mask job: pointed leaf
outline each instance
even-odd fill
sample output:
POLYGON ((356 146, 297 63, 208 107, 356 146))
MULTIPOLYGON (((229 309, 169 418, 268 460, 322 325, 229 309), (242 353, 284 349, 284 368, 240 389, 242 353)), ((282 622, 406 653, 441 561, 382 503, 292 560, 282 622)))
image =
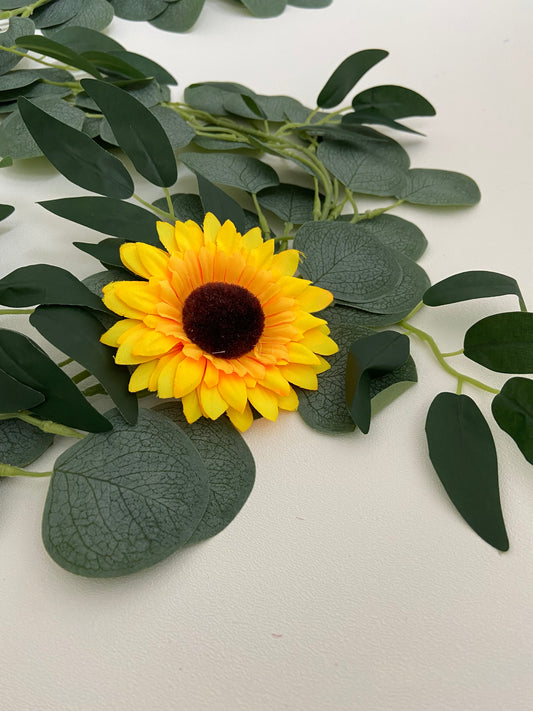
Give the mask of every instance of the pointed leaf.
POLYGON ((127 241, 114 238, 107 238, 96 244, 92 243, 74 242, 73 245, 77 248, 99 260, 104 267, 114 267, 125 268, 120 257, 120 246, 127 241))
POLYGON ((8 217, 13 213, 15 208, 13 206, 5 204, 0 204, 0 222, 8 217))
POLYGON ((332 108, 338 105, 358 82, 366 72, 387 56, 388 52, 377 49, 368 49, 353 54, 343 61, 335 70, 322 89, 317 100, 317 106, 324 108, 332 108))
POLYGON ((177 170, 175 157, 167 135, 158 120, 148 109, 122 89, 107 83, 86 79, 81 81, 82 87, 97 103, 107 119, 120 146, 131 159, 139 173, 155 185, 167 187, 173 184, 177 178, 177 170))
POLYGON ((433 285, 424 293, 423 300, 425 305, 432 306, 437 306, 474 299, 511 294, 518 296, 519 302, 523 303, 522 295, 515 279, 506 275, 489 271, 468 271, 453 275, 433 285))
POLYGON ((501 508, 498 481, 498 469, 496 452, 491 432, 485 419, 474 401, 466 395, 443 392, 436 396, 429 409, 426 422, 426 433, 431 461, 450 499, 461 515, 474 531, 489 544, 501 551, 508 551, 509 545, 501 508))
POLYGON ((190 425, 187 421, 180 402, 170 402, 157 406, 156 411, 168 417, 182 429, 195 446, 208 472, 210 494, 207 509, 188 542, 195 543, 214 536, 226 527, 235 517, 243 506, 251 492, 255 479, 255 465, 251 452, 240 434, 226 418, 221 417, 214 421, 203 417, 190 425))
POLYGON ((37 144, 56 169, 72 182, 84 188, 110 197, 127 198, 133 194, 134 187, 132 179, 123 164, 115 157, 108 153, 85 134, 70 127, 55 119, 22 97, 19 101, 19 109, 26 125, 37 144))
POLYGON ((88 51, 99 51, 110 52, 123 50, 123 47, 117 41, 98 31, 87 27, 62 25, 59 29, 53 31, 50 39, 60 44, 73 50, 80 55, 88 51))
POLYGON ((39 35, 30 35, 17 38, 17 45, 23 48, 60 61, 69 66, 82 70, 95 77, 101 79, 102 77, 99 71, 92 63, 70 48, 46 37, 39 35))
POLYGON ((231 221, 239 232, 244 233, 246 226, 244 211, 238 203, 212 183, 200 175, 197 175, 198 187, 201 201, 205 213, 211 212, 217 217, 222 224, 227 220, 231 221))
POLYGON ((464 342, 464 355, 478 363, 496 372, 511 373, 533 373, 533 313, 523 312, 512 312, 495 314, 482 319, 469 328, 465 335, 464 342))
POLYGON ((130 574, 159 562, 187 543, 205 512, 209 493, 207 472, 195 448, 180 428, 163 415, 143 409, 136 426, 127 426, 116 411, 107 414, 114 429, 109 434, 91 435, 68 449, 56 461, 43 516, 43 542, 48 552, 57 563, 71 572, 88 577, 110 577, 130 574))
POLYGON ((525 378, 515 377, 505 383, 500 393, 496 395, 492 402, 492 413, 500 428, 511 436, 528 462, 533 464, 533 381, 525 378))
MULTIPOLYGON (((177 81, 167 70, 152 60, 142 55, 121 49, 114 49, 108 53, 123 60, 140 71, 145 76, 152 77, 162 84, 176 85, 177 81)), ((131 0, 124 0, 129 3, 131 0)))
MULTIPOLYGON (((0 413, 12 413, 30 409, 35 406, 43 402, 45 398, 42 393, 19 382, 2 370, 0 370, 0 413)), ((3 461, 0 456, 0 461, 3 461)))
POLYGON ((92 373, 108 393, 122 415, 129 424, 136 424, 138 409, 137 395, 128 391, 130 373, 127 367, 115 364, 114 350, 99 341, 105 330, 98 318, 81 308, 70 306, 39 306, 30 317, 30 323, 54 346, 92 373))
POLYGON ((40 429, 21 420, 14 418, 0 421, 0 462, 9 465, 19 467, 26 467, 41 456, 52 443, 55 435, 44 432, 40 429))

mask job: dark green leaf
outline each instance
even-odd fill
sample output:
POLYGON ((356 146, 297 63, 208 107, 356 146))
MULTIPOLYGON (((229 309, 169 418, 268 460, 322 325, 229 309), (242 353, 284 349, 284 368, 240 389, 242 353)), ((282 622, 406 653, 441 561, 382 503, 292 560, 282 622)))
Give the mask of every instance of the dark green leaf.
POLYGON ((115 157, 108 153, 85 134, 65 125, 22 97, 19 101, 19 109, 28 129, 44 154, 56 168, 70 181, 84 188, 110 197, 127 198, 133 194, 134 187, 132 179, 123 164, 115 157))
POLYGON ((282 220, 289 223, 301 225, 305 222, 313 220, 313 216, 314 200, 315 196, 314 191, 299 186, 286 183, 282 183, 279 185, 263 189, 258 195, 258 200, 261 206, 270 211, 282 220))
POLYGON ((52 443, 54 439, 54 435, 46 432, 19 419, 9 419, 0 421, 0 462, 17 467, 26 467, 41 456, 52 443))
POLYGON ((48 38, 39 35, 18 37, 17 45, 23 48, 58 60, 70 66, 84 71, 97 78, 102 78, 97 68, 89 61, 73 50, 68 47, 48 38))
POLYGON ((287 121, 299 123, 304 123, 311 113, 311 110, 292 97, 281 95, 267 96, 259 95, 255 95, 255 100, 263 112, 268 120, 276 122, 283 122, 287 121))
POLYGON ((19 382, 0 369, 0 413, 12 413, 30 409, 44 401, 44 394, 19 382))
POLYGON ((208 475, 196 449, 179 427, 162 415, 143 409, 135 426, 127 426, 117 412, 107 413, 114 430, 106 435, 91 435, 62 454, 56 461, 43 515, 43 541, 48 552, 57 563, 71 572, 89 577, 111 577, 132 573, 157 563, 187 543, 205 512, 209 497, 208 475))
POLYGON ((97 317, 79 307, 67 306, 39 306, 30 317, 30 323, 54 346, 92 373, 105 389, 128 424, 136 424, 138 409, 137 395, 128 391, 130 373, 127 367, 115 364, 114 357, 115 351, 99 341, 105 330, 97 317))
POLYGON ((125 243, 125 240, 111 238, 107 238, 96 244, 92 243, 74 242, 73 245, 82 251, 96 258, 106 267, 117 267, 125 268, 120 258, 120 246, 125 243))
POLYGON ((180 1, 168 4, 167 8, 161 14, 150 20, 150 24, 160 29, 173 32, 185 32, 192 28, 201 13, 205 0, 178 0, 180 1))
POLYGON ((226 418, 221 417, 214 421, 203 417, 190 425, 183 414, 181 402, 170 402, 157 406, 156 410, 168 417, 182 429, 195 446, 208 472, 210 493, 208 506, 200 522, 188 542, 195 543, 211 537, 223 530, 235 517, 243 506, 252 490, 255 479, 255 465, 252 455, 243 438, 226 418))
POLYGON ((332 108, 338 105, 358 82, 366 72, 387 56, 388 52, 376 49, 368 49, 353 54, 343 61, 335 70, 322 89, 317 100, 317 105, 323 108, 332 108))
MULTIPOLYGON (((142 55, 121 49, 114 49, 108 53, 127 62, 130 66, 134 67, 138 70, 145 76, 155 78, 159 83, 163 84, 176 85, 177 81, 167 70, 152 60, 142 55)), ((129 4, 130 0, 126 0, 129 4)))
POLYGON ((514 440, 528 462, 533 464, 533 381, 525 378, 515 377, 505 383, 500 393, 496 395, 492 402, 492 412, 496 421, 501 429, 508 433, 514 440))
POLYGON ((222 224, 227 220, 231 221, 239 232, 244 233, 246 226, 244 211, 238 203, 212 183, 200 175, 197 176, 199 193, 203 208, 205 213, 212 212, 222 224))
POLYGON ((416 92, 404 87, 392 85, 381 85, 366 90, 360 93, 353 99, 352 106, 356 112, 364 112, 368 110, 376 110, 390 119, 395 119, 413 116, 434 116, 436 113, 434 108, 426 99, 416 92))
POLYGON ((361 431, 365 433, 369 432, 371 413, 371 396, 370 385, 372 376, 383 375, 399 368, 406 362, 409 356, 409 340, 407 336, 391 331, 384 331, 356 340, 351 346, 348 354, 346 376, 346 402, 352 418, 361 431))
POLYGON ((31 306, 38 304, 59 304, 84 306, 89 308, 103 311, 107 310, 101 301, 90 292, 76 277, 66 270, 56 266, 43 264, 36 264, 18 268, 0 280, 0 303, 15 308, 31 306))
MULTIPOLYGON (((35 27, 33 21, 27 18, 12 17, 9 21, 8 29, 0 34, 0 47, 13 48, 17 43, 17 39, 22 36, 27 36, 33 33, 35 27)), ((3 74, 14 68, 22 59, 22 57, 13 53, 2 51, 0 48, 0 74, 3 74)))
POLYGON ((121 45, 111 38, 93 29, 87 27, 73 26, 63 26, 53 32, 51 39, 58 43, 63 45, 80 54, 90 51, 100 51, 107 52, 124 50, 121 45))
POLYGON ((131 65, 123 59, 107 52, 95 50, 84 53, 82 56, 90 62, 94 66, 106 74, 122 76, 127 78, 136 79, 142 79, 146 78, 145 74, 131 65))
POLYGON ((0 368, 16 380, 43 393, 45 397, 45 402, 32 408, 32 412, 39 417, 87 431, 100 432, 111 429, 109 422, 90 405, 70 379, 49 357, 42 349, 30 339, 22 334, 5 329, 0 329, 0 368))
POLYGON ((5 204, 0 204, 0 221, 4 220, 5 219, 13 213, 15 208, 13 206, 5 204))
POLYGON ((87 79, 81 81, 82 87, 97 103, 107 119, 120 146, 131 159, 139 173, 155 185, 167 187, 173 184, 177 178, 177 170, 175 157, 167 135, 156 117, 138 101, 122 89, 107 83, 87 79))
POLYGON ((469 328, 465 335, 464 344, 464 355, 478 363, 496 372, 511 373, 533 373, 533 313, 523 312, 508 312, 495 314, 482 319, 469 328))
POLYGON ((163 0, 137 0, 133 2, 130 0, 112 0, 115 13, 118 17, 128 20, 137 21, 142 21, 149 20, 162 13, 167 7, 167 3, 163 0))
POLYGON ((181 161, 192 171, 203 176, 212 182, 239 188, 251 193, 256 193, 267 187, 278 184, 279 180, 274 170, 268 165, 252 157, 240 155, 230 155, 223 153, 202 154, 198 153, 183 153, 180 157, 181 161))
POLYGON ((240 0, 250 11, 254 16, 264 18, 278 16, 283 12, 287 4, 287 0, 269 0, 269 2, 265 2, 264 0, 240 0))
POLYGON ((502 551, 508 550, 509 545, 501 508, 498 484, 498 469, 496 451, 490 429, 480 410, 472 399, 462 394, 440 393, 433 401, 428 412, 426 423, 426 433, 431 461, 450 499, 461 515, 473 530, 489 544, 502 551))
MULTIPOLYGON (((197 194, 180 193, 171 195, 171 200, 176 220, 183 221, 192 220, 198 224, 202 224, 205 213, 200 198, 197 194)), ((166 198, 164 197, 154 201, 153 206, 168 212, 168 206, 166 198)))
POLYGON ((0 168, 9 167, 13 164, 13 160, 10 156, 6 156, 1 159, 0 160, 0 168))
POLYGON ((41 29, 55 26, 66 22, 77 14, 81 8, 84 0, 54 0, 54 2, 37 8, 32 14, 32 18, 37 28, 41 29))
POLYGON ((419 135, 425 135, 411 128, 392 119, 375 109, 368 109, 346 114, 342 118, 342 126, 345 127, 351 125, 365 124, 374 125, 382 125, 397 130, 419 135))
POLYGON ((479 189, 476 183, 466 175, 451 171, 428 169, 412 169, 407 172, 405 181, 395 193, 395 196, 413 204, 448 206, 458 206, 473 205, 479 202, 481 197, 479 189))
POLYGON ((50 200, 38 203, 43 207, 54 214, 105 234, 131 241, 140 241, 159 246, 156 224, 159 219, 156 215, 134 204, 111 198, 95 196, 84 196, 80 197, 50 200))
POLYGON ((425 305, 432 306, 437 306, 474 299, 511 294, 518 296, 519 302, 524 303, 518 284, 514 278, 499 273, 487 271, 468 271, 453 275, 431 286, 425 293, 423 299, 425 305))

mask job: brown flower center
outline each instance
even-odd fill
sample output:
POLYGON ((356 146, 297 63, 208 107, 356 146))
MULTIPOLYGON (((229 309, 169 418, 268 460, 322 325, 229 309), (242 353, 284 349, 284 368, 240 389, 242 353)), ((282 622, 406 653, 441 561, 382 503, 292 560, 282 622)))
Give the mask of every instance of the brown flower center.
POLYGON ((265 317, 259 301, 256 296, 245 288, 238 285, 221 282, 209 282, 193 290, 186 299, 183 309, 183 325, 187 337, 207 353, 227 359, 239 357, 251 351, 258 342, 264 329, 265 317))

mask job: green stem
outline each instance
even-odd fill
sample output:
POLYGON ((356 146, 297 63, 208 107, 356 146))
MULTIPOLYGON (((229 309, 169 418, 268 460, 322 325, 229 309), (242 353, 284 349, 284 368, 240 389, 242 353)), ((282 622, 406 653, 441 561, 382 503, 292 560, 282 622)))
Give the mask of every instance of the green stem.
POLYGON ((144 200, 135 193, 132 197, 145 207, 157 214, 165 218, 173 219, 171 214, 159 208, 158 208, 144 200))
POLYGON ((259 222, 261 229, 264 233, 265 237, 270 238, 271 233, 270 232, 270 227, 263 213, 258 200, 255 192, 251 194, 254 206, 258 215, 259 222))
POLYGON ((464 353, 464 349, 462 348, 458 350, 453 352, 443 353, 442 354, 443 357, 446 358, 461 355, 464 353))
POLYGON ((44 432, 70 437, 78 439, 82 439, 87 436, 70 427, 48 420, 42 420, 33 416, 27 412, 15 412, 13 413, 4 413, 0 415, 0 420, 15 419, 19 419, 38 428, 44 432))
POLYGON ((165 186, 164 191, 164 193, 167 201, 167 205, 169 210, 169 214, 172 220, 175 222, 176 218, 172 201, 171 196, 169 190, 165 186))
MULTIPOLYGON (((21 57, 30 59, 35 62, 43 65, 47 67, 50 67, 55 69, 63 67, 53 63, 34 56, 29 56, 26 51, 17 50, 12 47, 7 47, 0 45, 0 51, 4 51, 21 57)), ((0 12, 0 19, 2 19, 2 16, 0 12)))
POLYGON ((53 0, 35 0, 35 2, 22 7, 16 8, 12 10, 7 10, 0 13, 0 19, 8 19, 15 16, 19 16, 24 18, 28 18, 33 14, 34 10, 41 6, 46 5, 53 0))
POLYGON ((459 388, 464 381, 480 389, 497 395, 500 391, 491 387, 480 381, 461 373, 452 367, 446 362, 445 357, 438 347, 434 339, 429 334, 422 330, 415 327, 404 319, 397 324, 403 328, 406 333, 414 335, 424 342, 428 344, 435 357, 445 371, 457 379, 459 388))
POLYGON ((390 205, 386 206, 382 208, 377 208, 373 210, 368 210, 363 213, 360 218, 363 220, 372 219, 391 210, 404 203, 405 201, 404 199, 400 199, 390 205))
POLYGON ((35 472, 29 471, 3 463, 0 463, 0 477, 13 477, 17 476, 34 477, 47 477, 51 476, 53 472, 35 472))
POLYGON ((31 309, 0 309, 0 315, 14 315, 31 314, 35 311, 32 307, 31 309))

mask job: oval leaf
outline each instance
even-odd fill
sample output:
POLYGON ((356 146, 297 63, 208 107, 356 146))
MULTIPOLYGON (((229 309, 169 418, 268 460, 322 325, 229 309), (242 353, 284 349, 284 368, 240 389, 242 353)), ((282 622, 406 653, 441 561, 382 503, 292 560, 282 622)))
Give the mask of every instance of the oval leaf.
POLYGON ((514 440, 528 462, 533 464, 533 381, 528 379, 516 377, 509 380, 505 383, 501 391, 492 401, 492 413, 500 428, 509 434, 514 440))
POLYGON ((43 516, 43 541, 48 552, 58 564, 73 573, 89 577, 111 577, 129 574, 157 563, 187 543, 205 512, 209 493, 207 472, 194 446, 179 428, 163 415, 144 410, 140 413, 138 425, 127 426, 117 412, 107 413, 114 429, 110 433, 90 436, 71 447, 56 460, 43 516))
POLYGON ((160 29, 173 32, 185 32, 193 27, 202 10, 205 0, 179 0, 179 2, 173 2, 167 3, 167 8, 160 14, 150 20, 150 24, 160 29))
POLYGON ((498 468, 495 446, 488 424, 474 401, 464 394, 441 393, 432 402, 426 420, 426 433, 431 461, 450 499, 463 518, 476 533, 488 543, 499 550, 506 551, 509 545, 501 508, 498 481, 498 468))
POLYGON ((105 330, 98 318, 81 308, 69 306, 40 306, 30 317, 30 323, 54 346, 80 364, 96 377, 108 393, 124 418, 130 424, 136 424, 138 409, 138 401, 136 395, 128 390, 130 375, 128 368, 115 363, 113 350, 100 342, 100 338, 105 330))
POLYGON ((397 85, 381 85, 366 90, 360 93, 353 99, 352 106, 356 112, 379 111, 383 116, 394 119, 416 116, 434 116, 436 112, 433 106, 423 97, 415 91, 397 85))
POLYGON ((447 206, 465 206, 477 204, 482 198, 477 184, 469 177, 461 173, 451 171, 430 169, 411 169, 406 174, 406 178, 400 190, 396 191, 395 196, 413 204, 447 206))
POLYGON ((518 284, 514 278, 499 273, 488 271, 468 271, 453 275, 433 285, 424 293, 423 300, 424 304, 430 306, 437 306, 474 299, 511 294, 517 295, 520 303, 524 304, 518 284))
POLYGON ((54 435, 46 432, 19 419, 0 420, 0 462, 6 464, 17 467, 26 467, 41 456, 52 443, 54 439, 54 435))
POLYGON ((44 154, 56 168, 60 172, 73 183, 91 191, 115 198, 128 198, 133 194, 134 188, 132 179, 123 164, 115 157, 108 153, 85 134, 70 127, 54 118, 24 98, 19 98, 18 103, 20 112, 25 123, 32 136, 44 154))
POLYGON ((270 166, 255 158, 241 155, 230 155, 223 153, 214 153, 204 154, 188 152, 181 154, 180 159, 187 167, 195 173, 201 175, 210 182, 238 188, 251 193, 256 193, 267 187, 279 184, 278 176, 270 166))
POLYGON ((464 342, 464 355, 478 363, 496 372, 511 373, 533 373, 533 313, 521 312, 511 312, 491 315, 479 321, 469 328, 465 335, 464 342))
POLYGON ((335 70, 322 89, 317 99, 317 106, 324 108, 332 108, 338 105, 358 82, 367 71, 388 56, 388 52, 383 50, 375 49, 368 49, 353 54, 344 60, 335 70))

